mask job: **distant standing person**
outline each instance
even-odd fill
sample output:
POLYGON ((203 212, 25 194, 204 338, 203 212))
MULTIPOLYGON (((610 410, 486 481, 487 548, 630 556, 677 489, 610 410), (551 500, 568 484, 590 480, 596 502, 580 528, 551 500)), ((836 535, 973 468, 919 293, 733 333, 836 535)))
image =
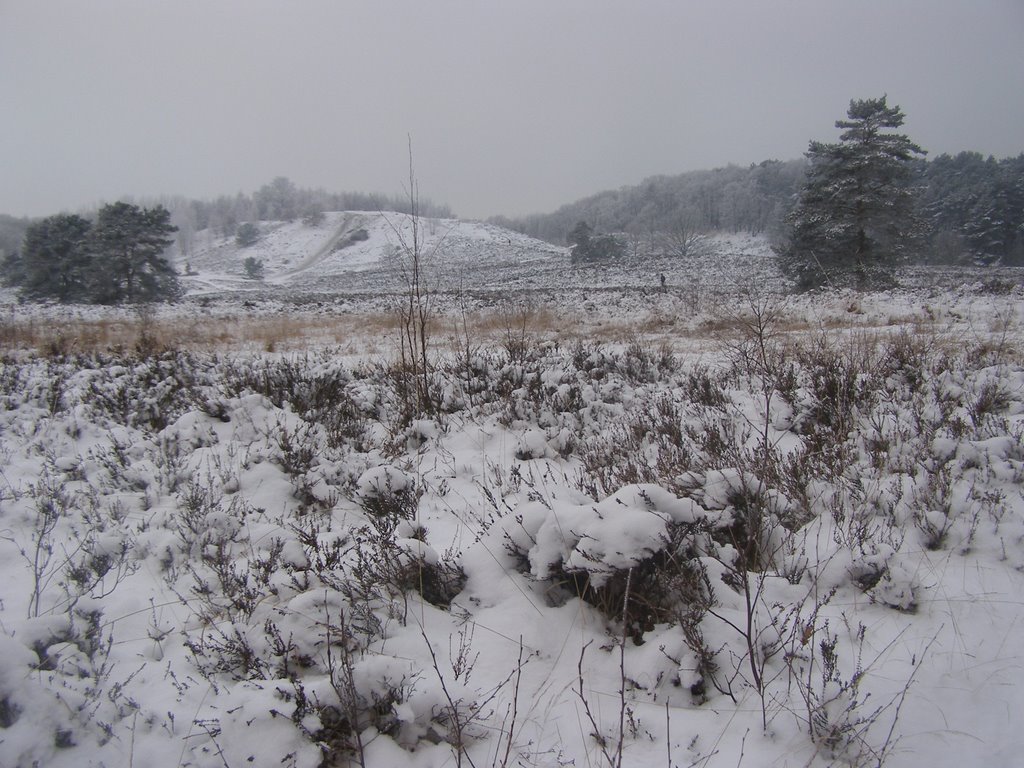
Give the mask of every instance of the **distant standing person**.
POLYGON ((666 277, 664 273, 660 273, 660 279, 661 289, 664 293, 666 290, 666 277))

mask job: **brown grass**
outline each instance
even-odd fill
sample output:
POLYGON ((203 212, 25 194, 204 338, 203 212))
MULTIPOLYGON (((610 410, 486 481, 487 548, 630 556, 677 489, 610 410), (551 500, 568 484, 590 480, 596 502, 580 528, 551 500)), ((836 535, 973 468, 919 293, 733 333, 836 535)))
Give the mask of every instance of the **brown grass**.
MULTIPOLYGON (((170 348, 212 352, 249 351, 285 352, 325 346, 338 346, 353 353, 378 353, 391 351, 398 328, 398 319, 394 314, 385 312, 328 316, 297 312, 288 314, 261 316, 238 314, 196 318, 179 317, 146 319, 138 317, 66 320, 48 319, 0 319, 0 351, 28 350, 43 354, 91 353, 130 349, 145 344, 151 348, 170 348)), ((467 329, 473 343, 500 343, 508 333, 519 332, 509 319, 491 311, 462 318, 439 316, 432 318, 430 336, 439 341, 456 330, 463 335, 467 329)), ((524 333, 530 336, 554 334, 560 327, 551 312, 542 310, 527 317, 524 333)))
POLYGON ((255 317, 242 315, 196 318, 177 318, 145 320, 138 318, 66 321, 50 320, 20 320, 0 322, 0 351, 29 350, 44 354, 106 352, 133 348, 145 344, 151 348, 175 348, 196 351, 239 351, 243 350, 284 351, 299 350, 313 346, 332 345, 370 347, 383 344, 395 327, 394 319, 387 314, 329 317, 296 314, 255 317))
MULTIPOLYGON (((112 312, 110 318, 40 318, 14 314, 0 317, 0 353, 26 349, 40 354, 85 353, 132 349, 140 346, 210 352, 288 352, 336 346, 343 354, 389 356, 395 351, 398 323, 396 315, 387 311, 333 314, 297 309, 290 312, 262 315, 240 311, 164 317, 112 312)), ((578 339, 600 343, 665 342, 676 347, 728 338, 743 332, 743 305, 724 306, 712 314, 645 314, 634 318, 546 305, 510 302, 498 308, 439 314, 432 319, 429 335, 438 349, 462 350, 469 346, 505 346, 509 341, 574 343, 578 339)), ((774 331, 793 338, 824 332, 846 334, 877 332, 884 336, 903 327, 916 337, 947 337, 950 331, 926 309, 918 313, 866 314, 855 311, 828 312, 810 320, 800 312, 784 309, 777 314, 774 331)), ((973 328, 972 338, 961 340, 996 346, 1006 353, 1019 338, 1019 319, 1008 310, 973 328)))

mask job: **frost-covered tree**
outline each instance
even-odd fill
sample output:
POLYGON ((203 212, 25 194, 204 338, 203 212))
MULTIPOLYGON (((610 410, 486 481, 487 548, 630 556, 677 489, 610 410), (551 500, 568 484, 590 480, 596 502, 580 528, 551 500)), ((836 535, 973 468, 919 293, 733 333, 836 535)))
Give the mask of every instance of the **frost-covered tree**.
POLYGON ((243 268, 247 279, 260 280, 264 277, 264 266, 263 261, 251 256, 245 259, 243 263, 243 268))
POLYGON ((291 221, 297 217, 299 205, 298 200, 298 192, 294 184, 286 177, 281 176, 273 179, 270 183, 263 186, 253 194, 253 202, 256 207, 259 220, 276 220, 291 221))
POLYGON ((240 247, 247 247, 256 243, 261 235, 260 231, 257 225, 251 222, 247 222, 240 225, 236 232, 236 244, 240 247))
POLYGON ((94 259, 93 300, 103 303, 132 303, 164 300, 176 298, 180 291, 176 273, 164 255, 167 247, 173 243, 172 234, 177 230, 170 222, 170 213, 162 206, 143 208, 124 202, 115 202, 100 209, 89 240, 94 259))
POLYGON ((1024 155, 998 160, 990 156, 986 158, 975 152, 962 152, 954 156, 940 155, 922 171, 925 188, 922 208, 941 243, 954 246, 939 254, 947 258, 968 257, 973 261, 983 263, 1021 263, 1024 259, 1024 155))
POLYGON ((694 224, 694 218, 681 212, 659 235, 658 242, 664 254, 679 258, 689 258, 703 251, 706 244, 707 238, 694 224))
POLYGON ((567 236, 567 240, 571 247, 571 259, 572 263, 608 260, 619 258, 625 253, 625 245, 614 236, 606 234, 594 235, 592 227, 584 221, 579 221, 567 236))
POLYGON ((4 285, 16 286, 21 284, 22 276, 22 261, 20 251, 21 246, 28 228, 32 223, 29 219, 16 217, 0 214, 0 280, 4 285))
POLYGON ((1008 263, 1020 263, 1024 258, 1024 155, 1015 159, 1005 160, 997 164, 989 182, 975 197, 970 216, 961 229, 975 257, 987 263, 1002 261, 1008 263))
POLYGON ((574 250, 578 249, 585 252, 589 249, 590 245, 591 235, 593 231, 592 227, 584 221, 580 220, 567 235, 567 242, 574 250))
POLYGON ((73 214, 58 214, 43 219, 31 225, 26 232, 20 255, 20 269, 19 282, 23 296, 33 299, 54 298, 61 302, 70 302, 86 298, 86 286, 90 275, 91 255, 88 245, 90 221, 73 214))
POLYGON ((835 123, 843 131, 837 144, 812 141, 806 154, 810 162, 797 205, 789 217, 789 241, 781 253, 783 270, 804 289, 824 284, 869 287, 890 282, 895 266, 913 251, 924 230, 915 212, 914 160, 926 153, 905 135, 895 131, 905 122, 900 107, 887 105, 885 95, 881 98, 851 101, 846 119, 835 123))

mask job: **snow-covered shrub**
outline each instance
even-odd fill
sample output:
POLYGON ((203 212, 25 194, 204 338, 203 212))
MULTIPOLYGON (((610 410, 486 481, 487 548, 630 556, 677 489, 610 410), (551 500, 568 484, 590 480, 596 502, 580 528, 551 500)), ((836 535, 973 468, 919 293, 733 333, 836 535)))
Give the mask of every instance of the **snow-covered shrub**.
POLYGON ((7 354, 0 358, 0 407, 6 411, 12 410, 20 405, 23 393, 22 374, 23 367, 7 354))
POLYGON ((39 657, 28 647, 6 633, 0 633, 0 759, 6 766, 41 765, 50 762, 58 749, 70 747, 74 742, 71 718, 42 680, 37 670, 41 668, 39 657))
POLYGON ((412 520, 416 518, 421 491, 417 487, 415 478, 403 470, 392 465, 381 465, 367 470, 356 480, 356 495, 361 506, 377 529, 391 533, 402 520, 412 520))
POLYGON ((721 376, 713 373, 708 367, 698 365, 690 368, 685 375, 685 393, 689 402, 711 408, 723 408, 729 401, 721 376))
POLYGON ((927 549, 934 550, 942 548, 950 531, 957 522, 957 517, 954 508, 952 467, 947 464, 923 474, 919 487, 915 489, 913 504, 913 521, 922 535, 922 543, 927 549))
POLYGON ((900 382, 912 393, 918 393, 929 375, 934 372, 935 352, 932 340, 917 334, 913 334, 906 329, 901 329, 885 338, 879 357, 879 361, 883 368, 880 374, 885 378, 897 376, 900 382))
POLYGON ((109 358, 101 356, 89 359, 88 364, 91 368, 82 400, 95 417, 108 419, 111 423, 146 428, 155 432, 163 429, 193 407, 196 402, 204 398, 202 391, 209 380, 209 367, 190 354, 176 351, 165 351, 158 354, 135 358, 131 356, 109 358))
POLYGON ((369 414, 349 390, 350 386, 358 388, 354 383, 354 375, 326 354, 309 354, 305 355, 260 360, 253 364, 236 364, 227 368, 223 388, 227 396, 234 397, 249 393, 264 395, 277 408, 289 408, 304 421, 318 424, 323 431, 328 446, 334 449, 350 443, 362 448, 369 414))
POLYGON ((432 441, 436 441, 444 431, 444 426, 435 419, 421 418, 423 419, 413 419, 410 423, 397 433, 393 442, 396 448, 404 443, 404 447, 407 452, 412 453, 424 449, 432 441))
POLYGON ((461 567, 449 557, 438 553, 428 542, 425 528, 407 519, 400 519, 392 524, 377 520, 373 527, 365 528, 356 539, 353 550, 354 560, 348 572, 348 581, 340 587, 354 605, 360 605, 364 612, 378 608, 385 610, 389 617, 405 622, 410 594, 417 594, 427 602, 446 609, 465 584, 465 575, 461 567))
POLYGON ((657 398, 648 408, 631 412, 625 422, 610 425, 607 429, 584 440, 578 452, 583 463, 583 470, 580 474, 580 488, 592 496, 607 495, 622 486, 637 483, 657 483, 678 491, 678 478, 692 467, 696 452, 684 430, 690 418, 683 405, 668 395, 657 398))
MULTIPOLYGON (((995 375, 984 379, 980 382, 967 405, 972 425, 977 429, 980 429, 985 419, 994 417, 1007 409, 1011 401, 1011 394, 1007 390, 1004 383, 995 375)), ((997 431, 1005 434, 1005 428, 997 431)))
POLYGON ((610 351, 595 343, 589 343, 578 338, 571 351, 571 362, 576 371, 586 373, 591 380, 599 380, 605 377, 610 371, 615 370, 616 366, 614 359, 610 351))
POLYGON ((618 366, 619 372, 630 382, 634 384, 643 383, 652 383, 675 371, 678 363, 670 348, 667 344, 663 344, 656 349, 652 349, 641 341, 634 339, 628 344, 621 357, 618 366))
POLYGON ((733 558, 732 567, 738 572, 762 572, 778 570, 778 554, 781 550, 789 504, 788 500, 778 492, 768 489, 762 480, 738 468, 732 467, 706 471, 701 498, 706 508, 722 511, 723 519, 720 529, 714 533, 716 540, 728 547, 733 558))
MULTIPOLYGON (((806 708, 807 727, 811 738, 828 758, 858 765, 861 759, 878 757, 868 740, 868 734, 880 714, 879 710, 865 707, 867 696, 859 690, 864 673, 858 653, 855 669, 845 676, 838 650, 839 640, 837 635, 830 631, 827 622, 815 631, 822 636, 818 643, 819 656, 816 664, 810 665, 806 678, 797 678, 806 708), (813 668, 820 668, 819 676, 815 677, 813 668)), ((860 626, 854 641, 861 646, 864 641, 864 627, 860 626)))
POLYGON ((840 476, 854 459, 848 440, 858 427, 860 419, 868 414, 876 402, 881 384, 875 346, 871 340, 859 339, 848 341, 844 348, 825 336, 821 336, 808 345, 798 345, 796 352, 797 364, 794 375, 797 386, 793 394, 786 397, 794 411, 791 428, 803 437, 803 452, 812 459, 816 471, 840 476))
POLYGON ((244 499, 236 497, 224 505, 224 496, 219 490, 193 479, 177 495, 177 513, 173 521, 174 530, 178 537, 181 554, 186 560, 202 560, 212 557, 214 551, 224 551, 242 538, 247 516, 253 509, 244 499))
POLYGON ((528 503, 503 522, 502 537, 510 554, 528 567, 531 577, 552 584, 547 593, 554 598, 557 589, 594 605, 610 620, 626 620, 629 634, 639 641, 654 625, 675 619, 681 610, 708 600, 698 564, 694 562, 699 550, 698 535, 707 527, 719 524, 719 515, 707 512, 691 500, 679 498, 655 485, 629 485, 601 501, 587 504, 546 506, 537 502, 528 503))
POLYGON ((541 431, 537 429, 528 429, 517 438, 516 447, 514 454, 517 459, 521 460, 540 459, 554 457, 554 452, 548 443, 547 436, 541 431))
POLYGON ((387 555, 394 558, 396 567, 394 578, 397 586, 406 591, 415 592, 432 605, 447 608, 459 593, 465 582, 465 575, 461 567, 449 558, 443 556, 427 543, 425 529, 403 521, 394 532, 395 539, 390 543, 394 550, 387 555))
POLYGON ((279 420, 268 436, 277 449, 274 459, 289 477, 294 478, 307 474, 313 467, 318 454, 317 425, 302 421, 293 428, 284 420, 279 420))
POLYGON ((286 679, 247 680, 224 691, 222 712, 215 722, 208 722, 206 732, 214 746, 213 752, 228 766, 258 765, 266 763, 294 768, 316 768, 323 764, 323 752, 311 735, 320 730, 320 722, 315 712, 304 713, 302 703, 290 695, 291 682, 286 679))
POLYGON ((465 405, 478 405, 497 396, 495 384, 495 372, 503 366, 503 358, 497 351, 482 349, 467 345, 465 349, 461 349, 448 369, 456 385, 453 389, 459 394, 458 400, 465 405))
POLYGON ((98 601, 84 601, 64 615, 30 620, 15 637, 0 634, 0 740, 0 757, 6 765, 50 764, 57 751, 79 746, 97 748, 116 738, 116 728, 139 710, 140 705, 125 693, 124 687, 137 674, 138 669, 122 678, 111 656, 114 636, 108 628, 98 601))
MULTIPOLYGON (((867 591, 869 596, 873 601, 897 610, 910 613, 915 611, 917 607, 917 589, 918 579, 910 569, 898 561, 906 558, 892 558, 881 570, 877 581, 870 585, 867 591)), ((863 582, 862 585, 866 586, 871 582, 863 582)))

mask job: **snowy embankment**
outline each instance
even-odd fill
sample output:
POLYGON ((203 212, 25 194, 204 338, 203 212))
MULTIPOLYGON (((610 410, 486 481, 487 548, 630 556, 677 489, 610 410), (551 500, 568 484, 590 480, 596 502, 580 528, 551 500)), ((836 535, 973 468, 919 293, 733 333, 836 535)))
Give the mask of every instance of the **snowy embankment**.
POLYGON ((653 256, 640 246, 615 263, 572 265, 567 249, 490 224, 450 219, 417 218, 414 238, 412 217, 399 213, 331 212, 316 224, 293 222, 258 222, 262 236, 252 245, 241 248, 232 237, 219 237, 207 229, 197 234, 187 254, 175 248, 170 255, 189 297, 247 296, 252 299, 285 298, 292 300, 341 294, 366 300, 403 290, 407 257, 414 249, 420 254, 426 284, 442 293, 560 293, 567 290, 657 289, 663 273, 669 286, 693 295, 754 286, 763 291, 783 287, 768 242, 763 236, 721 233, 708 236, 688 257, 653 256), (263 279, 246 279, 245 263, 250 258, 263 264, 263 279))
POLYGON ((1024 752, 1016 715, 1024 709, 1024 673, 1017 642, 1024 585, 1024 374, 1019 300, 994 297, 923 312, 915 304, 846 296, 827 310, 809 303, 787 312, 774 300, 758 299, 691 340, 675 339, 670 324, 628 343, 538 341, 531 333, 435 358, 433 414, 412 408, 406 375, 378 358, 343 361, 329 349, 300 356, 246 352, 231 357, 179 350, 8 357, 0 369, 0 764, 61 766, 438 765, 558 766, 1009 765, 1024 752), (862 306, 878 308, 874 322, 849 323, 862 306))
POLYGON ((240 247, 233 238, 218 237, 208 230, 199 234, 188 255, 175 251, 171 256, 183 277, 183 284, 192 297, 236 292, 257 293, 266 290, 292 295, 329 292, 384 293, 401 289, 401 254, 415 248, 432 270, 433 276, 453 291, 462 286, 500 288, 508 275, 550 270, 555 265, 562 267, 567 260, 565 249, 489 224, 449 219, 417 218, 415 236, 412 217, 401 213, 331 212, 315 225, 301 222, 259 222, 261 236, 252 246, 240 247), (262 263, 265 277, 259 281, 246 279, 244 265, 249 257, 262 263))
MULTIPOLYGON (((240 247, 234 237, 219 237, 208 229, 196 234, 187 254, 174 247, 170 255, 189 298, 193 300, 298 304, 339 302, 364 310, 379 307, 387 297, 405 290, 404 272, 414 242, 418 245, 425 284, 442 297, 456 297, 492 304, 514 295, 540 302, 573 300, 578 293, 599 300, 602 294, 657 292, 665 275, 667 291, 686 298, 690 305, 740 291, 783 293, 786 287, 767 236, 721 232, 705 235, 687 256, 654 255, 644 243, 631 244, 624 256, 615 262, 572 264, 568 250, 491 224, 461 220, 419 218, 414 239, 412 218, 400 213, 330 212, 319 223, 259 221, 261 236, 252 246, 240 247), (250 258, 263 264, 263 279, 246 279, 245 261, 250 258)), ((971 267, 909 266, 901 271, 900 283, 917 291, 980 284, 1006 288, 1022 282, 1020 268, 971 267)))

